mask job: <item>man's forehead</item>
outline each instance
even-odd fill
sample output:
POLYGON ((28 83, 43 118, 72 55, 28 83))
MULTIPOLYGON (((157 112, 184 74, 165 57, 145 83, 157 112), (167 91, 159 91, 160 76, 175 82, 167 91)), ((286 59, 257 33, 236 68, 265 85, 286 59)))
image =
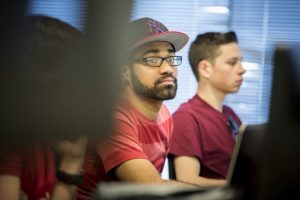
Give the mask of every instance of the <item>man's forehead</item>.
POLYGON ((152 52, 153 50, 153 52, 157 51, 157 52, 166 50, 174 52, 174 48, 173 47, 170 43, 166 42, 153 42, 146 44, 140 47, 139 52, 142 54, 144 54, 148 52, 152 52))
POLYGON ((238 44, 236 43, 229 43, 227 44, 221 45, 218 50, 219 51, 219 55, 217 56, 237 57, 235 56, 241 57, 242 55, 242 53, 238 44))
POLYGON ((229 49, 237 49, 238 48, 239 50, 239 44, 235 42, 233 42, 229 43, 220 45, 219 49, 222 49, 223 51, 229 49))
POLYGON ((169 42, 165 42, 161 41, 163 42, 151 42, 146 44, 141 47, 144 48, 158 48, 160 47, 173 48, 171 44, 169 42))

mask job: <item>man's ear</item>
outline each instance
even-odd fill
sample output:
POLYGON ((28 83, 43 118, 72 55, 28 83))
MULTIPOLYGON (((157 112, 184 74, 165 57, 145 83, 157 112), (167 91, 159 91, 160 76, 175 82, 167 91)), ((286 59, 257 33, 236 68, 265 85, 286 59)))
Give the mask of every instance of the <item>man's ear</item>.
POLYGON ((212 65, 209 61, 205 60, 203 60, 199 62, 197 67, 198 71, 199 77, 209 78, 211 76, 212 70, 212 65))
POLYGON ((122 83, 127 84, 130 82, 130 71, 129 67, 131 66, 127 65, 122 65, 121 68, 121 77, 122 83))

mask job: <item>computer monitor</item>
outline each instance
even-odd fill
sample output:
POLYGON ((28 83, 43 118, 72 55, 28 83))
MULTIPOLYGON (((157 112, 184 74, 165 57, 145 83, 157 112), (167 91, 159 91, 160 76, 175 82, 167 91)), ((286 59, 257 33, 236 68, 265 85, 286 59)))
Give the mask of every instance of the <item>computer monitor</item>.
POLYGON ((262 152, 262 146, 265 134, 266 129, 268 125, 266 122, 262 124, 253 124, 249 125, 241 126, 239 135, 234 149, 229 168, 227 176, 227 187, 235 190, 236 194, 243 200, 248 200, 253 199, 255 191, 255 185, 257 181, 258 175, 258 164, 259 158, 262 152))
POLYGON ((300 199, 300 195, 299 191, 300 185, 300 122, 300 50, 300 44, 295 44, 291 45, 280 45, 276 47, 274 54, 274 69, 270 116, 269 123, 266 133, 261 156, 259 174, 257 185, 257 195, 255 199, 263 200, 268 199, 300 199))

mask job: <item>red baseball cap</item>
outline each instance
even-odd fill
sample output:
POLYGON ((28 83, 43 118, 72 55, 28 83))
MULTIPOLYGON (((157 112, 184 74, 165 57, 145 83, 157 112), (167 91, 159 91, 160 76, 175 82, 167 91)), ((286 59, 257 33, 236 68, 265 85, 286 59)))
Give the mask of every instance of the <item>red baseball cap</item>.
POLYGON ((161 41, 162 42, 167 42, 171 43, 174 47, 175 51, 179 51, 181 49, 185 46, 189 39, 188 35, 184 33, 175 31, 169 31, 167 27, 165 25, 158 21, 151 18, 140 18, 129 23, 128 27, 128 36, 127 38, 129 43, 130 49, 131 50, 148 43, 153 42, 161 41))

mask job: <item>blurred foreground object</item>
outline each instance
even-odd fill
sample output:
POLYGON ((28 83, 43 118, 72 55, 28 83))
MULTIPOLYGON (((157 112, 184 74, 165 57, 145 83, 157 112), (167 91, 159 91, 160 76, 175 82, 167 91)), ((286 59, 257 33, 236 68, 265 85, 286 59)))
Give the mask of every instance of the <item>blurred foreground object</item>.
POLYGON ((123 1, 111 1, 107 2, 93 1, 88 4, 88 14, 85 37, 74 44, 74 48, 65 53, 65 57, 53 61, 52 65, 65 65, 65 71, 60 71, 49 76, 42 76, 42 72, 35 69, 24 69, 24 63, 20 63, 20 57, 27 58, 17 53, 19 42, 22 41, 22 21, 26 10, 27 2, 12 1, 1 4, 2 15, 1 20, 4 28, 1 32, 2 47, 1 62, 1 95, 0 99, 1 127, 1 147, 18 142, 26 143, 39 138, 74 138, 82 134, 87 134, 92 137, 101 137, 109 133, 111 121, 111 114, 114 98, 119 89, 118 73, 123 47, 123 39, 122 34, 123 26, 127 24, 129 17, 130 0, 123 1), (113 15, 110 13, 118 13, 113 15))

